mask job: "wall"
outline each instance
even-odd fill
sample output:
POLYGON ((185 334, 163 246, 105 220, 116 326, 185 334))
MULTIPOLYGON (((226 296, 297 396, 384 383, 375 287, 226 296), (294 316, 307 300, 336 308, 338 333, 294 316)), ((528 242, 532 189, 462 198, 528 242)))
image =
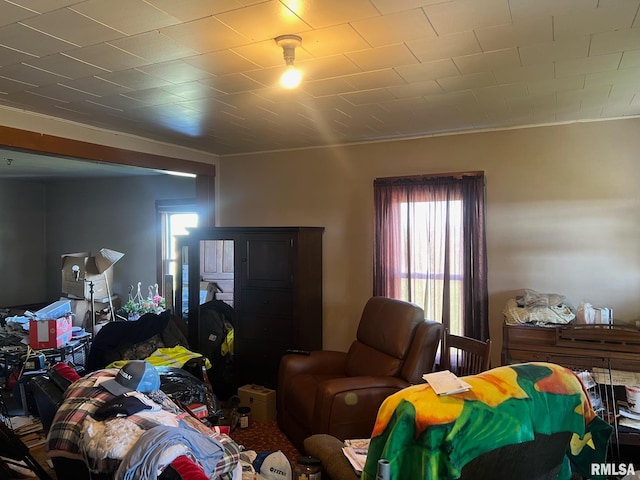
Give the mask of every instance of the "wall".
POLYGON ((162 175, 124 177, 85 181, 59 181, 46 183, 46 223, 47 227, 46 282, 47 298, 51 301, 59 298, 61 289, 60 259, 62 254, 77 252, 96 252, 101 248, 108 248, 126 254, 114 266, 114 284, 111 289, 125 301, 128 297, 128 287, 142 281, 144 295, 148 286, 155 284, 157 275, 156 218, 155 201, 161 199, 195 198, 195 180, 190 178, 162 175))
POLYGON ((373 180, 377 177, 478 170, 485 170, 487 185, 487 228, 491 338, 495 339, 494 362, 500 361, 502 310, 507 300, 527 289, 564 294, 573 306, 584 300, 596 306, 612 306, 618 322, 631 322, 640 317, 640 204, 639 184, 640 119, 632 119, 446 136, 400 141, 221 158, 219 171, 218 224, 225 226, 305 225, 324 226, 324 348, 346 350, 353 339, 362 307, 372 292, 373 216, 373 180))
POLYGON ((0 307, 44 301, 45 283, 43 268, 45 261, 45 188, 41 183, 21 181, 0 180, 0 273, 0 307))

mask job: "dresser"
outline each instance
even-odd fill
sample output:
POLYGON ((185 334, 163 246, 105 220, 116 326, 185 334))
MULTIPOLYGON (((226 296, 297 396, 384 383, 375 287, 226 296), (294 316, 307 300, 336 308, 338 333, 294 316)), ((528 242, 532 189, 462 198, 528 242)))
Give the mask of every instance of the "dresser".
POLYGON ((617 410, 611 408, 611 404, 615 404, 617 400, 624 400, 624 387, 616 379, 625 378, 625 372, 640 372, 640 331, 635 329, 605 325, 585 325, 542 327, 527 325, 509 325, 503 324, 503 340, 502 365, 517 363, 542 361, 554 363, 568 367, 577 372, 605 372, 596 377, 602 381, 600 396, 607 405, 607 410, 614 412, 609 420, 616 425, 615 440, 621 444, 640 445, 640 430, 628 428, 617 428, 618 418, 615 414, 617 410))
POLYGON ((203 339, 199 338, 199 306, 203 301, 201 285, 216 283, 223 291, 216 294, 216 299, 223 300, 235 309, 237 321, 234 327, 234 357, 237 385, 257 384, 276 389, 279 360, 288 349, 314 350, 322 349, 322 227, 207 227, 188 230, 189 234, 178 238, 180 264, 178 268, 176 291, 184 293, 176 296, 176 311, 186 311, 189 345, 199 345, 203 339))

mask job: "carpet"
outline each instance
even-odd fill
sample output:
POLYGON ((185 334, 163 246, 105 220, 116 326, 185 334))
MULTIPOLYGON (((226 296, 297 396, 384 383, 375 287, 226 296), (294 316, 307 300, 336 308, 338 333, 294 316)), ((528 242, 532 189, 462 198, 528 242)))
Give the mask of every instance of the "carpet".
POLYGON ((301 454, 280 429, 279 429, 276 421, 268 422, 250 422, 248 427, 244 428, 236 428, 229 436, 238 444, 244 446, 245 450, 253 450, 258 453, 269 451, 274 451, 281 450, 291 463, 293 471, 301 454))

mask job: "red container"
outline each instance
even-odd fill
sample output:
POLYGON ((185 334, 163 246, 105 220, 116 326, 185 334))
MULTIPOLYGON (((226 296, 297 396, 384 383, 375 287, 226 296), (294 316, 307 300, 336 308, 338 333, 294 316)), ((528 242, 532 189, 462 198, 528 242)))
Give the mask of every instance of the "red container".
POLYGON ((35 350, 53 348, 58 348, 64 345, 70 341, 72 337, 72 315, 64 316, 54 320, 30 320, 29 325, 29 338, 31 348, 35 350))

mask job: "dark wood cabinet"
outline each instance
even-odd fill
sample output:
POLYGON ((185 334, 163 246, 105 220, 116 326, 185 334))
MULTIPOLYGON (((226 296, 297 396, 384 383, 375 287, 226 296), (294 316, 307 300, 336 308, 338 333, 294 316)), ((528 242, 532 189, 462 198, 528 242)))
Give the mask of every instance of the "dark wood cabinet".
POLYGON ((208 227, 193 229, 177 240, 183 264, 179 266, 177 287, 176 310, 184 312, 188 327, 190 346, 199 345, 199 306, 202 300, 199 289, 201 282, 217 282, 224 292, 217 297, 233 306, 237 314, 237 323, 234 327, 234 355, 238 386, 250 383, 276 388, 279 361, 287 349, 315 350, 322 348, 322 227, 208 227))

